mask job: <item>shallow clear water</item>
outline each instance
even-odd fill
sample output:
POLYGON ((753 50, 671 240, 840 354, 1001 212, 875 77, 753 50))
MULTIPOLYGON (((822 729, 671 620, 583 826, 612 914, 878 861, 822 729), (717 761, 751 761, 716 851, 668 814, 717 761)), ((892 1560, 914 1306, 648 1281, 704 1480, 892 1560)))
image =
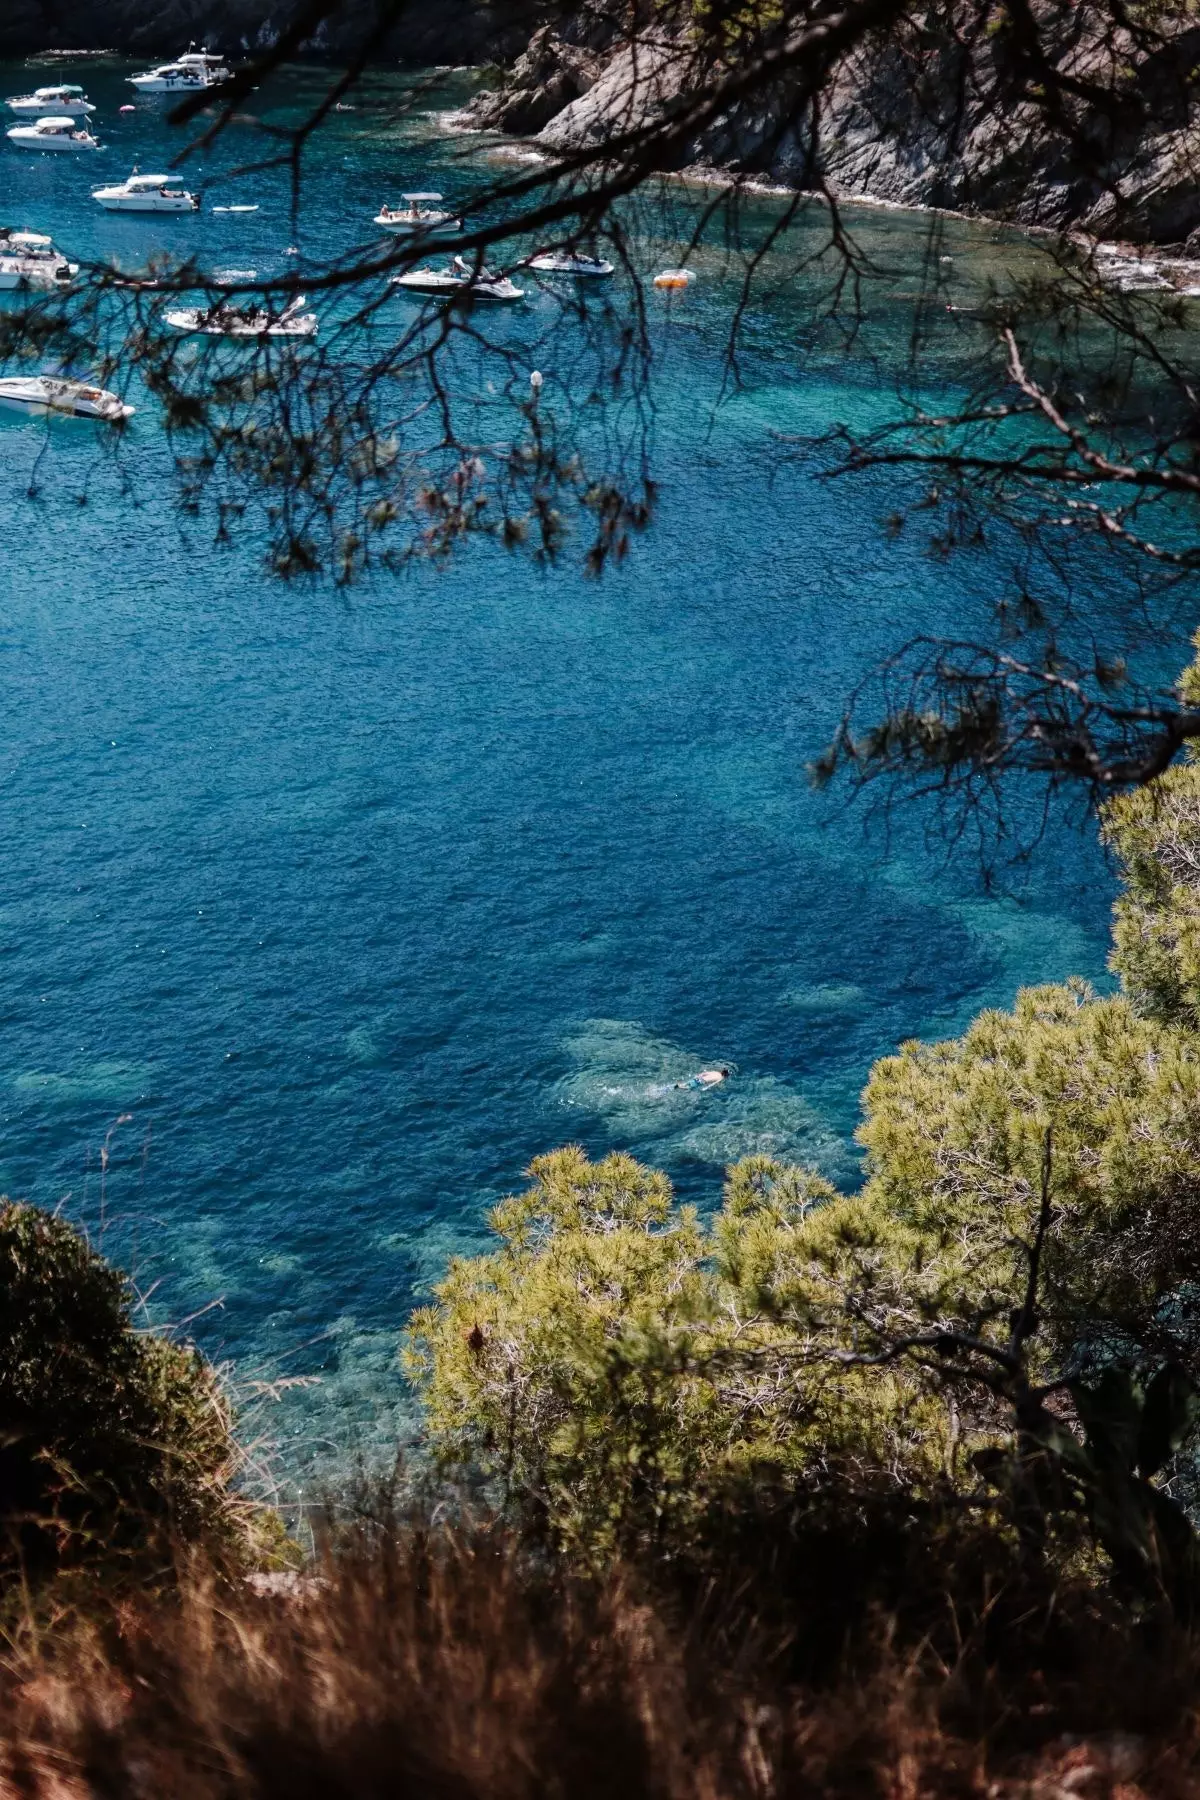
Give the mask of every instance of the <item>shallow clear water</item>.
MULTIPOLYGON (((889 835, 805 785, 804 762, 827 738, 849 685, 902 636, 982 617, 1003 573, 998 556, 944 565, 880 529, 898 494, 887 477, 826 486, 802 462, 779 467, 775 434, 882 416, 889 395, 864 354, 789 348, 786 293, 754 314, 746 390, 712 421, 723 314, 734 288, 714 252, 695 297, 660 334, 657 447, 662 513, 625 565, 598 583, 487 552, 346 591, 283 588, 266 577, 254 533, 224 553, 174 514, 162 438, 144 410, 124 451, 134 488, 126 494, 85 426, 55 426, 34 501, 23 498, 46 428, 14 417, 1 422, 0 820, 6 868, 0 905, 0 1187, 74 1213, 134 1268, 156 1318, 180 1319, 218 1301, 193 1330, 245 1376, 318 1372, 321 1385, 287 1395, 263 1422, 294 1467, 330 1442, 384 1443, 406 1406, 393 1355, 409 1304, 455 1248, 478 1244, 485 1210, 537 1152, 574 1138, 598 1154, 618 1144, 666 1167, 691 1198, 712 1199, 724 1161, 758 1147, 814 1162, 850 1185, 857 1097, 872 1060, 910 1035, 947 1034, 1027 981, 1103 974, 1111 882, 1089 836, 1052 830, 1018 899, 986 897, 968 852, 943 867, 927 853, 920 816, 899 814, 889 835), (675 1092, 679 1075, 728 1059, 737 1077, 713 1095, 675 1092)), ((165 156, 161 108, 115 118, 124 64, 86 66, 111 149, 87 164, 0 149, 0 216, 87 254, 193 242, 215 266, 276 270, 291 231, 280 186, 266 183, 259 214, 164 222, 107 219, 89 200, 90 185, 165 156)), ((389 187, 456 179, 432 118, 394 132, 357 113, 340 120, 312 168, 301 242, 314 255, 348 245, 389 187)), ((876 337, 918 265, 924 222, 882 213, 858 221, 885 266, 876 337)), ((963 280, 1025 253, 981 230, 950 228, 963 280)), ((5 94, 53 76, 30 65, 0 70, 5 94)))

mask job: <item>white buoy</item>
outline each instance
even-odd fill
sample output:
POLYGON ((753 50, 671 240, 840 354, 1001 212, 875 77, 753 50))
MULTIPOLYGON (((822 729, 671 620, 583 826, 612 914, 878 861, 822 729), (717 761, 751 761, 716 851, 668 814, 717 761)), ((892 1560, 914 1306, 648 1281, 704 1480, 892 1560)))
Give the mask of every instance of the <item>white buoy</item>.
POLYGON ((530 385, 535 394, 539 393, 543 385, 544 379, 542 373, 538 370, 533 370, 530 376, 530 385))

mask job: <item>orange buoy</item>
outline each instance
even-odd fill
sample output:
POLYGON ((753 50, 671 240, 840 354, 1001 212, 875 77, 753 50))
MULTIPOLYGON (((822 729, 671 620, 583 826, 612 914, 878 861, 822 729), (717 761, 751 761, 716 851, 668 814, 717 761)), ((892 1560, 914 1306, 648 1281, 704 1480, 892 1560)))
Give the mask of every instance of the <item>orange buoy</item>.
POLYGON ((660 289, 685 289, 695 278, 694 272, 686 269, 670 269, 661 272, 654 277, 653 285, 660 289))

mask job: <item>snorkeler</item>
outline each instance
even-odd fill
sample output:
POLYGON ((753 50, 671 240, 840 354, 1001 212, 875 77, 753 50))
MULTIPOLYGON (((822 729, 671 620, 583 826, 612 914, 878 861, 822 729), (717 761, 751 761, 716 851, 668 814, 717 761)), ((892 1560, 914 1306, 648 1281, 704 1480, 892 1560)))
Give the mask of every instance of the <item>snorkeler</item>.
POLYGON ((683 1081, 674 1084, 676 1089, 691 1090, 713 1088, 728 1078, 731 1071, 727 1068, 702 1070, 683 1081))

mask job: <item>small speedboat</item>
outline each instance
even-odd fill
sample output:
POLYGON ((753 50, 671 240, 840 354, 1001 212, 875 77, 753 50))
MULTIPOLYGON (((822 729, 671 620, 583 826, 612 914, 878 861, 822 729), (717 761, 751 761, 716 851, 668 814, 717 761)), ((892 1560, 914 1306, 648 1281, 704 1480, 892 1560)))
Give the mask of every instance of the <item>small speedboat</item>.
POLYGON ((36 233, 0 228, 0 291, 24 288, 51 288, 68 285, 78 271, 80 265, 68 261, 55 248, 50 237, 36 233))
POLYGON ((443 234, 460 232, 462 228, 462 222, 437 206, 443 197, 437 192, 415 192, 402 195, 406 205, 396 208, 384 205, 373 221, 376 225, 389 232, 402 236, 431 233, 443 234))
POLYGON ((141 92, 188 93, 209 88, 229 79, 230 73, 221 57, 207 52, 191 50, 174 61, 125 79, 141 92))
POLYGON ((595 256, 563 250, 540 253, 529 260, 529 268, 540 273, 556 274, 587 278, 604 278, 613 275, 615 267, 612 263, 595 256))
POLYGON ((72 118, 64 115, 41 118, 37 123, 10 127, 5 135, 18 148, 37 151, 95 151, 101 147, 98 140, 84 126, 79 127, 72 118))
POLYGON ((66 377, 40 376, 0 377, 0 407, 33 415, 63 414, 115 423, 130 418, 135 409, 108 390, 66 377))
POLYGON ((80 86, 40 86, 32 94, 9 97, 5 104, 21 118, 34 119, 55 115, 85 118, 97 109, 88 99, 80 86))
POLYGON ((493 275, 484 267, 477 269, 468 264, 461 256, 456 256, 448 270, 419 269, 392 276, 391 284, 405 291, 432 297, 451 298, 506 303, 513 303, 524 299, 524 290, 505 277, 493 275))
POLYGON ((140 174, 135 170, 124 182, 93 191, 93 199, 108 210, 144 213, 174 213, 199 211, 200 200, 163 174, 140 174))
POLYGON ((167 323, 176 329, 189 333, 240 339, 272 337, 310 337, 316 334, 319 322, 316 315, 302 312, 306 297, 298 295, 278 315, 256 307, 239 308, 221 300, 209 308, 170 309, 164 315, 167 323))

